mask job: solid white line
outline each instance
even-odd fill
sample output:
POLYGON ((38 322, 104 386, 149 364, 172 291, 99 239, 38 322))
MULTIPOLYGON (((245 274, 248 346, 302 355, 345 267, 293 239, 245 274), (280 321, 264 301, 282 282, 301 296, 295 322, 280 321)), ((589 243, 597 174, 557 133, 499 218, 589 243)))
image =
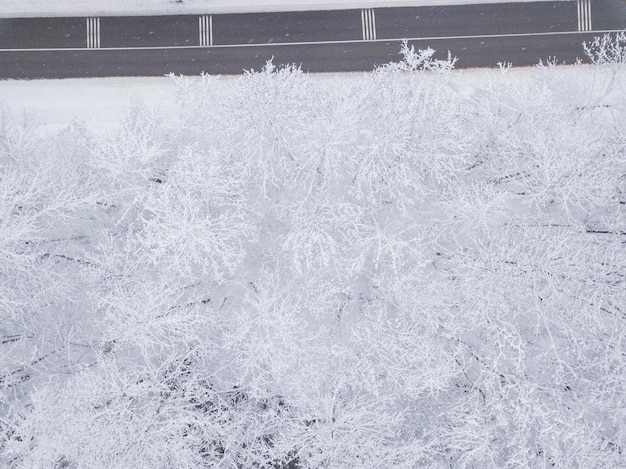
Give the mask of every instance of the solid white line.
POLYGON ((362 28, 362 36, 363 40, 367 40, 366 29, 365 10, 361 10, 362 28))
POLYGON ((371 10, 372 20, 372 27, 373 35, 372 39, 375 40, 376 40, 377 37, 376 32, 376 27, 375 14, 375 10, 373 9, 371 10))
POLYGON ((213 28, 212 15, 210 15, 208 16, 209 24, 209 45, 212 46, 213 44, 213 28))
POLYGON ((93 26, 93 18, 88 18, 88 47, 93 49, 94 45, 93 26))
POLYGON ((209 24, 209 16, 205 14, 204 21, 205 26, 206 24, 206 28, 204 31, 204 45, 206 46, 210 46, 211 44, 211 39, 208 38, 211 34, 211 30, 209 24))
POLYGON ((592 29, 592 25, 591 6, 591 0, 586 0, 587 12, 587 31, 591 31, 592 29))
MULTIPOLYGON (((463 39, 485 39, 515 37, 533 37, 567 35, 581 35, 584 33, 589 34, 589 32, 581 31, 566 31, 564 32, 526 33, 520 33, 504 35, 450 36, 424 37, 402 38, 377 39, 369 42, 400 42, 405 40, 410 41, 433 41, 463 39)), ((357 44, 362 43, 362 40, 343 40, 341 41, 319 41, 305 42, 242 44, 227 44, 210 46, 212 48, 272 47, 275 46, 295 46, 318 45, 349 44, 357 44)), ((209 46, 142 46, 144 47, 111 47, 97 49, 102 51, 145 50, 169 50, 205 48, 209 46)), ((0 49, 0 52, 39 52, 86 51, 84 47, 79 48, 35 48, 13 49, 0 49)), ((593 33, 611 33, 626 32, 626 28, 622 30, 601 30, 593 31, 593 33)))
POLYGON ((199 16, 198 19, 198 43, 199 45, 203 45, 202 42, 203 34, 202 30, 203 26, 202 16, 199 16))

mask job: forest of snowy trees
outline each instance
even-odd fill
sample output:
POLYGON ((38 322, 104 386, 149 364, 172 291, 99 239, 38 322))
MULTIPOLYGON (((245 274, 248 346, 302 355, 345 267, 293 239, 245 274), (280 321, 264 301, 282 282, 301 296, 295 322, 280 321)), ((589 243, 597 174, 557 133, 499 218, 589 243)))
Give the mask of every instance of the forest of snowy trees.
POLYGON ((430 51, 404 50, 404 60, 347 82, 318 82, 295 67, 273 66, 233 79, 226 91, 211 77, 176 77, 177 108, 150 108, 135 101, 112 131, 94 132, 77 121, 57 132, 43 131, 32 116, 19 122, 0 117, 0 466, 11 468, 521 468, 618 468, 626 462, 626 35, 616 39, 602 38, 587 48, 595 64, 573 66, 565 73, 551 63, 540 66, 525 80, 509 80, 506 63, 485 85, 469 89, 452 69, 454 60, 434 61, 430 51))

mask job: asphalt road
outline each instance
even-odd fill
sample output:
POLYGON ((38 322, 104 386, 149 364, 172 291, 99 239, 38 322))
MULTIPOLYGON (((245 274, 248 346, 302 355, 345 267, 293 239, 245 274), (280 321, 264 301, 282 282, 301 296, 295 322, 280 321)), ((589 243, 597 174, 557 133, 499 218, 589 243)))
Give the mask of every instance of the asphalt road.
POLYGON ((431 47, 443 53, 449 51, 458 58, 457 67, 477 67, 494 66, 499 62, 510 62, 514 65, 531 65, 554 56, 561 62, 571 63, 584 56, 582 44, 605 31, 626 29, 626 0, 565 1, 403 8, 379 8, 372 10, 353 10, 239 14, 85 18, 0 18, 0 78, 56 78, 98 76, 157 76, 169 73, 192 74, 207 73, 234 74, 251 69, 260 69, 267 59, 274 57, 275 64, 295 63, 310 72, 363 71, 399 58, 400 42, 405 38, 418 48, 431 47))

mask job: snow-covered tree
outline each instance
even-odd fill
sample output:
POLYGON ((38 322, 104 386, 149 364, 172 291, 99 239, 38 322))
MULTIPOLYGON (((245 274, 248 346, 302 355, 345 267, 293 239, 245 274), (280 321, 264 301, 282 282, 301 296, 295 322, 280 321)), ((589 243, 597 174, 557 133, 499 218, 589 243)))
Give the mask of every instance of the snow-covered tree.
POLYGON ((31 117, 20 127, 5 116, 0 127, 0 463, 8 467, 330 467, 624 467, 626 360, 626 182, 625 97, 619 36, 603 38, 587 46, 595 64, 562 69, 547 63, 516 81, 504 67, 479 87, 467 87, 453 71, 454 59, 403 46, 401 61, 340 83, 314 79, 293 66, 279 67, 269 61, 264 70, 229 79, 172 77, 178 104, 172 109, 153 109, 133 101, 115 129, 93 134, 75 123, 61 132, 44 132, 31 117))

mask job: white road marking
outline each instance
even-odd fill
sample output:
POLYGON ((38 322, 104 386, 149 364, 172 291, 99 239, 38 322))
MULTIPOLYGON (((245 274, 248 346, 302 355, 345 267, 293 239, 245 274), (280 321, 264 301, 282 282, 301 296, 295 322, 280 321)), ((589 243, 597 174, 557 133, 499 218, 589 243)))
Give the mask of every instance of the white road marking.
POLYGON ((578 22, 578 31, 592 31, 591 12, 591 0, 577 0, 578 22))
POLYGON ((213 30, 212 15, 201 15, 199 18, 199 45, 203 47, 209 46, 213 46, 213 30))
POLYGON ((86 19, 87 23, 87 48, 93 49, 94 48, 100 48, 100 18, 96 17, 90 17, 86 19))
MULTIPOLYGON (((567 35, 584 35, 583 31, 568 31, 564 32, 526 33, 488 35, 480 35, 423 37, 378 39, 371 41, 380 43, 387 42, 400 42, 404 40, 411 41, 433 41, 461 39, 483 39, 517 37, 533 37, 567 35)), ((362 40, 343 40, 341 41, 319 41, 305 42, 271 43, 233 44, 212 45, 211 48, 230 48, 253 47, 286 46, 321 45, 346 44, 357 44, 362 43, 362 40)), ((128 47, 118 47, 100 48, 98 49, 104 51, 143 50, 164 50, 187 49, 198 49, 206 46, 150 46, 128 47)), ((84 51, 84 48, 25 48, 23 49, 0 49, 0 52, 44 52, 49 51, 53 52, 70 51, 84 51)), ((624 31, 626 30, 598 30, 593 33, 615 33, 624 31)))
POLYGON ((361 12, 362 26, 362 30, 363 40, 368 41, 376 40, 375 10, 373 9, 362 9, 361 12))

